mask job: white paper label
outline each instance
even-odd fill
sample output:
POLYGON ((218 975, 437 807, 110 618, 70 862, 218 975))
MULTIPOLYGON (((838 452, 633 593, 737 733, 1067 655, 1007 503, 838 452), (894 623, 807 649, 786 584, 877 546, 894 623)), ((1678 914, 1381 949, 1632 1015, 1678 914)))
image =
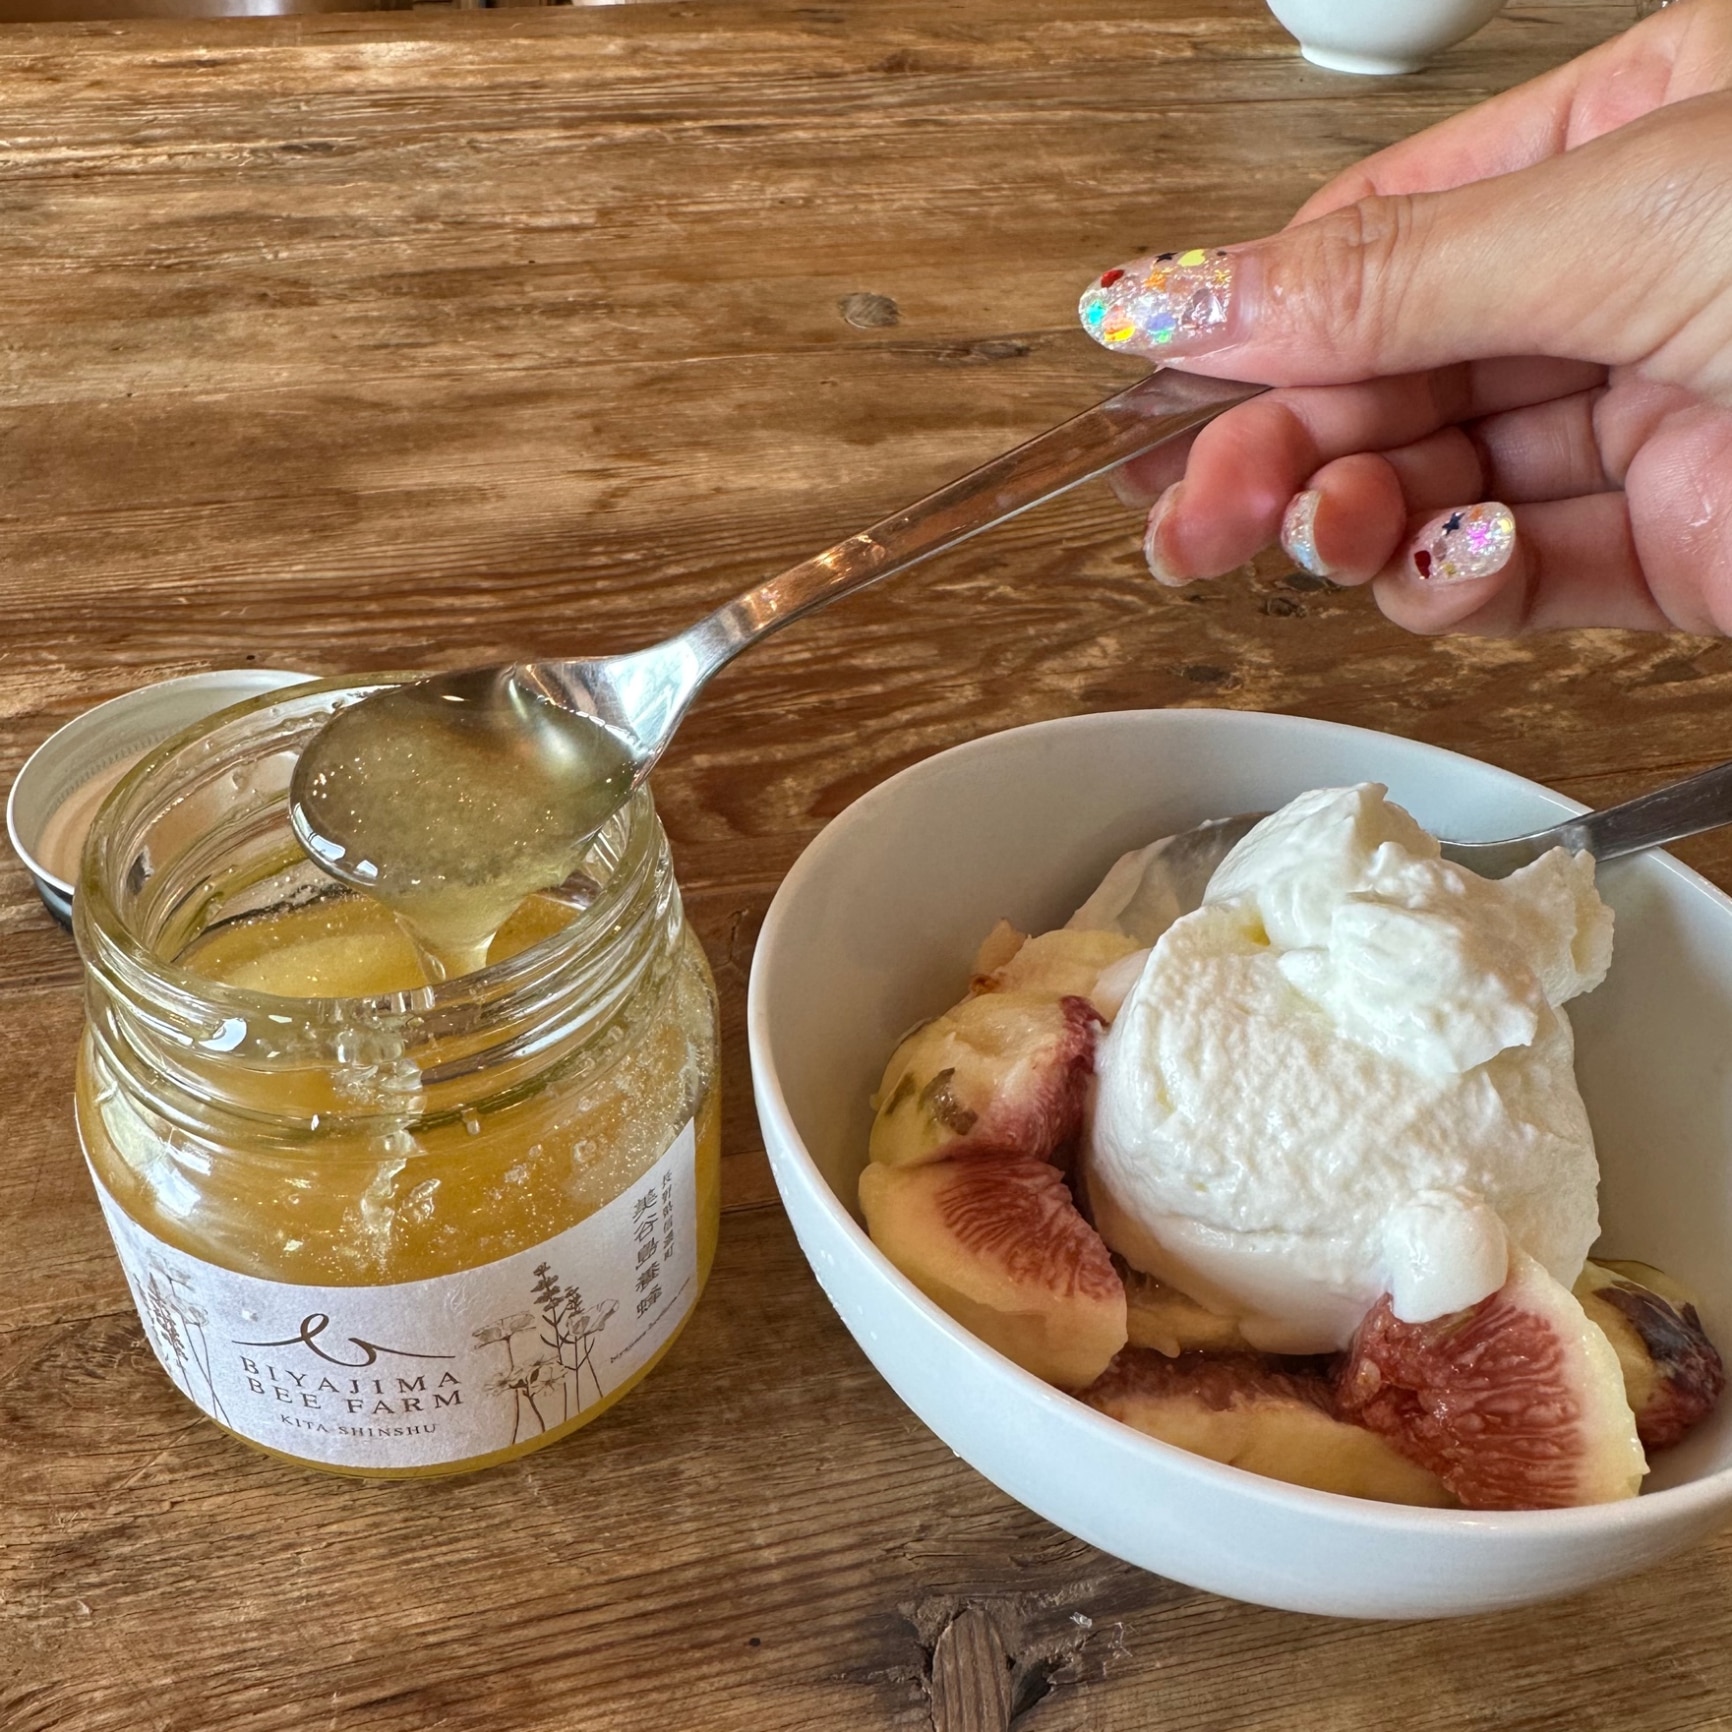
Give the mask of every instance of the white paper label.
POLYGON ((461 1273, 401 1284, 359 1287, 308 1287, 236 1274, 166 1246, 128 1217, 98 1180, 97 1192, 150 1344, 173 1382, 197 1407, 237 1433, 290 1455, 347 1468, 404 1468, 449 1463, 486 1455, 564 1427, 609 1394, 653 1355, 691 1311, 697 1287, 695 1131, 689 1123, 661 1159, 623 1194, 575 1226, 536 1247, 461 1273))

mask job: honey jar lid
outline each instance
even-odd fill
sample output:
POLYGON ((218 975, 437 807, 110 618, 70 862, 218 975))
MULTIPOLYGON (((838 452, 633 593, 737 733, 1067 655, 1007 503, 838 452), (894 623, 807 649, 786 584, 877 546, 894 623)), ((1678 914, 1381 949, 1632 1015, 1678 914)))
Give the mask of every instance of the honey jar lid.
POLYGON ((103 798, 139 758, 169 737, 226 707, 317 676, 302 673, 250 667, 193 674, 148 685, 93 707, 56 731, 27 759, 14 780, 7 803, 7 830, 12 846, 34 881, 48 910, 63 923, 70 923, 71 901, 85 834, 103 798))

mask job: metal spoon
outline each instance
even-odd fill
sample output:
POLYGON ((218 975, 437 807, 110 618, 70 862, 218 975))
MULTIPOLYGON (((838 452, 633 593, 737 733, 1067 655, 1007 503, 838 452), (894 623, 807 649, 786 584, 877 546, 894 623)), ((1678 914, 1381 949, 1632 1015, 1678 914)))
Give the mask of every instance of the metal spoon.
MULTIPOLYGON (((1489 878, 1503 878, 1560 846, 1604 862, 1664 845, 1732 823, 1732 763, 1725 763, 1619 804, 1513 838, 1479 842, 1440 840, 1443 857, 1489 878)), ((1173 919, 1200 906, 1210 879, 1230 851, 1269 813, 1257 812, 1211 820, 1162 840, 1124 859, 1072 923, 1073 927, 1107 924, 1150 943, 1173 919)))
MULTIPOLYGON (((593 718, 612 737, 599 745, 623 773, 597 779, 590 798, 569 803, 573 843, 593 834, 657 762, 700 688, 741 651, 815 609, 921 561, 1189 431, 1263 390, 1264 386, 1159 371, 880 522, 736 597, 676 636, 642 650, 600 659, 524 662, 496 669, 443 674, 378 694, 341 713, 302 752, 289 790, 291 817, 302 844, 334 875, 378 895, 393 872, 377 846, 381 823, 363 846, 355 815, 356 744, 376 706, 391 705, 392 725, 407 733, 425 724, 417 771, 432 788, 445 740, 454 761, 486 737, 507 746, 552 714, 593 718)), ((474 796, 473 779, 459 797, 430 796, 435 818, 447 823, 458 803, 467 809, 478 845, 523 870, 522 840, 502 833, 509 819, 474 796)), ((488 857, 466 863, 474 882, 489 879, 488 857)), ((403 875, 425 889, 426 875, 405 858, 403 875)), ((564 876, 550 850, 548 883, 564 876)))

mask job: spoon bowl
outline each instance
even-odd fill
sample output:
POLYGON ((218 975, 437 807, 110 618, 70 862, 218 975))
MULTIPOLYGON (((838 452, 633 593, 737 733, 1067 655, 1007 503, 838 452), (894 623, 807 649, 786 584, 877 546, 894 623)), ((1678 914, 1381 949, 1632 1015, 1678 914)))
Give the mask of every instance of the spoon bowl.
POLYGON ((640 776, 630 745, 595 719, 555 704, 509 669, 483 669, 442 675, 388 687, 334 715, 298 759, 289 790, 290 822, 304 848, 331 875, 379 900, 404 918, 435 980, 481 967, 495 933, 527 895, 562 882, 576 866, 587 842, 625 802, 640 776))

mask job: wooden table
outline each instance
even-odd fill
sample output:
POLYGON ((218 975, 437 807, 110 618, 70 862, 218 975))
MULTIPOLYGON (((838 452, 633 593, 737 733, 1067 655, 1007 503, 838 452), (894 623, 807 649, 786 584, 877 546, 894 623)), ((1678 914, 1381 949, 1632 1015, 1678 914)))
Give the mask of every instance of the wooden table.
MULTIPOLYGON (((1630 4, 1523 2, 1422 77, 1361 83, 1307 68, 1254 0, 712 0, 601 10, 0 29, 0 778, 76 710, 148 679, 242 661, 332 672, 632 646, 1091 400, 1132 372, 1083 340, 1070 311, 1089 272, 1145 249, 1263 232, 1342 164, 1622 29, 1630 4)), ((1593 633, 1514 643, 1418 642, 1384 625, 1368 602, 1266 564, 1199 593, 1159 593, 1141 574, 1134 521, 1093 488, 780 638, 716 681, 656 778, 693 914, 722 982, 727 1024, 727 1221, 714 1285, 670 1362, 625 1406, 568 1444, 473 1481, 363 1487, 281 1467, 218 1434, 177 1397, 148 1355, 78 1157, 68 1109, 81 999, 76 955, 9 859, 0 866, 0 1043, 11 1058, 0 1163, 0 1722, 9 1732, 879 1728, 1440 1729, 1501 1727, 1696 1732, 1732 1726, 1732 1540, 1569 1604, 1473 1621, 1385 1628, 1236 1606, 1123 1566, 1027 1514, 945 1452, 878 1381, 813 1284, 775 1200, 753 1118, 740 1026, 753 936, 778 879, 828 817, 895 769, 962 739, 1039 717, 1139 705, 1255 706, 1348 720, 1461 748, 1598 802, 1732 754, 1732 649, 1714 642, 1593 633)), ((1732 884, 1732 843, 1685 851, 1732 884)))

